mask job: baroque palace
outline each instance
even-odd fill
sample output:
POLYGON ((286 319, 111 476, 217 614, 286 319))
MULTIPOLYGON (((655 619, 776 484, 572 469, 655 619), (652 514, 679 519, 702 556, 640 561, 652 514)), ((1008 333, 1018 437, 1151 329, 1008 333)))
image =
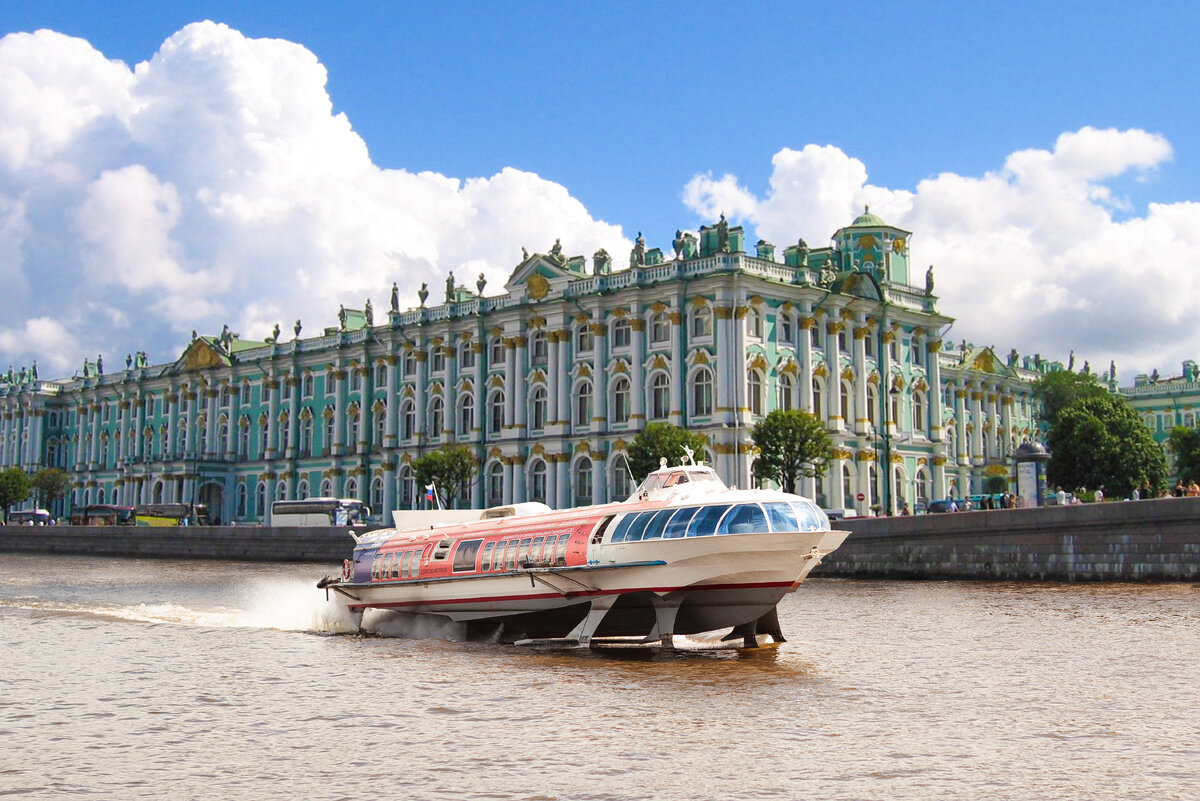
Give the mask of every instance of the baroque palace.
POLYGON ((988 477, 1010 477, 1012 450, 1037 434, 1031 385, 1044 365, 1038 360, 944 340, 953 319, 938 311, 931 269, 914 285, 907 232, 888 225, 868 210, 833 236, 829 247, 788 246, 780 254, 765 240, 746 253, 743 230, 722 220, 695 233, 677 232, 670 257, 638 237, 627 269, 614 270, 608 253, 566 257, 557 241, 547 254, 526 254, 501 294, 488 297, 447 280, 444 302, 427 306, 428 290, 422 285, 419 308, 401 311, 394 286, 390 310, 377 321, 369 300, 364 310, 339 310, 337 326, 303 339, 298 320, 292 337, 247 342, 227 329, 216 336, 195 336, 175 363, 151 364, 141 352, 113 372, 90 362, 73 378, 46 381, 25 368, 0 380, 0 467, 63 467, 74 487, 53 511, 62 516, 72 505, 201 502, 221 523, 268 521, 271 501, 316 496, 355 497, 369 503, 375 516, 425 503, 410 469, 413 458, 449 442, 472 446, 480 464, 469 502, 476 506, 535 500, 560 508, 624 498, 632 489, 623 450, 648 422, 666 421, 704 433, 709 444, 706 456, 730 485, 753 483, 752 425, 773 409, 803 409, 826 421, 834 442, 826 476, 802 482, 802 492, 828 508, 919 508, 930 499, 981 492, 988 477))

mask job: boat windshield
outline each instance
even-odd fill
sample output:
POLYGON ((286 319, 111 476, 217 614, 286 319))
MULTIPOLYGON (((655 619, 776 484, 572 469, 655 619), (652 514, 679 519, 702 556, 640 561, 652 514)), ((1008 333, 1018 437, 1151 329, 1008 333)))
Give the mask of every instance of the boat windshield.
POLYGON ((638 489, 638 492, 651 492, 659 489, 672 487, 692 483, 713 483, 724 486, 714 471, 706 468, 681 468, 657 471, 649 475, 638 489))

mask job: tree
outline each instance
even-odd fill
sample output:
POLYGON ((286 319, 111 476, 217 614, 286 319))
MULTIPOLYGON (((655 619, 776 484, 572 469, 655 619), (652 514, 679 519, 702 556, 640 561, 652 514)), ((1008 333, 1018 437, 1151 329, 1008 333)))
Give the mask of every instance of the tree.
POLYGON ((704 436, 672 424, 658 422, 649 424, 637 434, 627 449, 628 466, 634 477, 635 483, 641 481, 648 474, 659 468, 661 458, 666 458, 669 464, 680 464, 687 454, 685 448, 690 448, 697 454, 702 454, 706 441, 704 436))
POLYGON ((1034 397, 1040 404, 1040 417, 1048 426, 1053 427, 1061 411, 1075 402, 1087 398, 1106 397, 1109 393, 1099 382, 1097 377, 1089 373, 1076 373, 1065 369, 1044 375, 1033 386, 1034 397))
POLYGON ((794 493, 800 477, 821 477, 825 472, 832 443, 825 425, 816 415, 797 410, 775 410, 755 424, 750 435, 759 452, 754 471, 758 479, 776 481, 785 492, 794 493))
POLYGON ((69 475, 64 471, 58 468, 45 468, 35 473, 32 479, 32 485, 39 500, 39 505, 43 508, 49 509, 53 503, 64 495, 70 483, 69 475))
POLYGON ((1147 482, 1157 492, 1165 486, 1166 464, 1163 448, 1155 441, 1139 415, 1123 397, 1107 394, 1098 397, 1090 396, 1078 398, 1060 409, 1047 435, 1047 445, 1052 457, 1046 470, 1049 483, 1071 489, 1104 487, 1108 493, 1129 494, 1133 488, 1147 482))
POLYGON ((29 497, 31 489, 31 481, 29 476, 23 469, 12 467, 0 471, 0 510, 4 511, 5 520, 10 507, 24 501, 29 497))
POLYGON ((454 444, 441 447, 414 460, 413 465, 414 476, 420 487, 435 485, 447 507, 454 508, 454 503, 460 494, 464 494, 467 486, 476 473, 476 461, 472 451, 468 446, 454 444))
POLYGON ((1177 477, 1185 482, 1195 480, 1200 482, 1200 430, 1188 427, 1178 426, 1170 431, 1167 442, 1168 447, 1175 457, 1175 470, 1177 477))

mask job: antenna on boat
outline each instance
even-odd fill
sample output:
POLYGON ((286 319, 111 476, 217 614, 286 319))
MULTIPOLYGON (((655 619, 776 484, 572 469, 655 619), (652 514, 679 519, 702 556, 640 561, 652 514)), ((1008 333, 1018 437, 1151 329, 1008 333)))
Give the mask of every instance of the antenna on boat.
POLYGON ((636 488, 638 483, 632 472, 632 470, 627 455, 623 452, 619 452, 623 459, 626 469, 626 471, 630 478, 631 482, 630 486, 636 488))

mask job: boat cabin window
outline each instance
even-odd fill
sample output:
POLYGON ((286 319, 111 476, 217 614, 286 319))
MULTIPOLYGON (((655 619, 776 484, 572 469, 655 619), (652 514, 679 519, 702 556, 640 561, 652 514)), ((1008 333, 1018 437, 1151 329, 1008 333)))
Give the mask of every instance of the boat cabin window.
POLYGON ((653 514, 648 521, 646 526, 642 534, 641 539, 645 540, 662 538, 664 530, 669 520, 677 510, 671 509, 664 509, 653 514))
POLYGON ((559 537, 555 554, 555 565, 565 565, 567 548, 570 540, 570 534, 564 534, 559 537))
POLYGON ((423 548, 412 551, 412 557, 410 569, 410 578, 417 578, 419 574, 419 566, 424 550, 423 548))
POLYGON ((736 506, 725 515, 720 522, 716 531, 717 535, 764 532, 769 532, 766 516, 761 508, 756 504, 741 504, 736 506))
POLYGON ((796 501, 791 503, 796 512, 799 525, 797 530, 806 531, 812 531, 828 529, 830 525, 826 514, 813 503, 805 501, 796 501))
POLYGON ((462 541, 458 543, 453 562, 452 572, 467 572, 476 570, 476 559, 482 544, 482 539, 462 541))
POLYGON ((688 524, 696 513, 699 511, 699 507, 679 509, 672 517, 668 523, 663 533, 663 538, 680 538, 685 536, 686 531, 688 524))
POLYGON ((544 537, 538 537, 533 540, 530 548, 529 561, 531 565, 539 565, 542 563, 541 554, 542 548, 544 541, 544 537))
POLYGON ((687 537, 712 535, 715 531, 717 524, 721 517, 730 507, 726 505, 714 506, 701 507, 699 512, 690 521, 687 531, 687 537))
POLYGON ((528 562, 529 547, 532 538, 525 538, 521 540, 517 556, 517 566, 523 566, 528 562))
POLYGON ((766 512, 772 531, 779 532, 795 532, 800 530, 794 509, 791 504, 784 502, 764 503, 763 507, 766 512))
POLYGON ((400 578, 400 567, 403 556, 408 556, 408 551, 403 554, 393 552, 390 564, 390 579, 396 579, 400 578))
POLYGON ((517 561, 518 540, 514 539, 509 541, 505 558, 505 569, 510 571, 515 570, 517 561))
POLYGON ((382 554, 376 553, 372 563, 372 567, 371 576, 372 580, 380 580, 381 565, 383 557, 382 554))
POLYGON ((480 572, 488 572, 491 568, 491 559, 494 548, 495 549, 496 543, 487 543, 483 550, 480 562, 480 572))

